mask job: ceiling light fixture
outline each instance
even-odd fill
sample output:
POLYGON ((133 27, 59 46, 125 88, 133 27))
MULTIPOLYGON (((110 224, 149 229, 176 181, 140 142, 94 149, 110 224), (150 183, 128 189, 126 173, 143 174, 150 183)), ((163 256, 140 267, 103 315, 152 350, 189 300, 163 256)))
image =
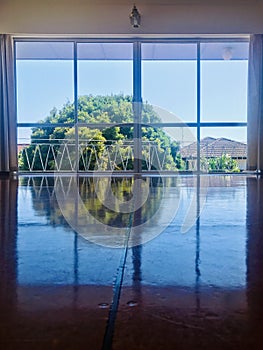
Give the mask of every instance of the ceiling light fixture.
POLYGON ((224 60, 231 60, 233 56, 233 48, 231 47, 225 47, 223 50, 222 56, 224 60))
POLYGON ((132 26, 132 27, 136 28, 140 27, 141 21, 141 16, 135 5, 135 3, 132 10, 132 11, 129 17, 130 18, 130 22, 132 26))

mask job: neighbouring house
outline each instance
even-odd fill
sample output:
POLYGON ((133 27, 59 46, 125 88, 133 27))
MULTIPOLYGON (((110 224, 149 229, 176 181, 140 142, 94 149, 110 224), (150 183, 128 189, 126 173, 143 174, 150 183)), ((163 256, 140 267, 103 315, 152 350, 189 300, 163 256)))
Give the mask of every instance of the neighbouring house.
MULTIPOLYGON (((225 138, 218 138, 206 137, 200 141, 200 158, 213 158, 220 157, 225 154, 230 156, 237 161, 240 170, 246 170, 247 152, 247 145, 244 143, 229 139, 225 138)), ((194 142, 180 149, 182 158, 186 163, 186 167, 188 170, 192 170, 196 169, 197 161, 197 142, 194 142)))

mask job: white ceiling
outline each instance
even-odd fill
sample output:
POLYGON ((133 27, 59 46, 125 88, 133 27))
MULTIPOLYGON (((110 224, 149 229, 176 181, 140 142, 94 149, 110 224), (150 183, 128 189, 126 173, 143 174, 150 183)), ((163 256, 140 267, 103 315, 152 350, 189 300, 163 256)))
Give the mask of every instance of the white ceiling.
MULTIPOLYGON (((209 6, 218 5, 232 6, 235 5, 245 5, 249 4, 254 5, 258 4, 263 3, 263 0, 139 0, 135 1, 131 0, 96 0, 96 4, 99 5, 105 4, 110 5, 131 5, 132 8, 134 2, 138 8, 141 5, 152 5, 165 6, 170 5, 168 6, 175 5, 211 5, 209 6)), ((95 4, 95 0, 81 0, 86 3, 95 4)), ((66 2, 70 2, 72 0, 63 0, 66 2)))
POLYGON ((29 34, 51 34, 72 35, 76 34, 91 35, 128 35, 148 35, 212 34, 240 34, 263 33, 263 0, 0 0, 0 33, 29 34), (142 15, 142 26, 136 29, 130 26, 129 15, 134 3, 142 15))

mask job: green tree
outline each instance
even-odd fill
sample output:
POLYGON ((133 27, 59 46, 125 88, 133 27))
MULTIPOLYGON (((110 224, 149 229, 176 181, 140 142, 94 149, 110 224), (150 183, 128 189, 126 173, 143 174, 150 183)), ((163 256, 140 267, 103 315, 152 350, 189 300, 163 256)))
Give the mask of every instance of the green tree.
MULTIPOLYGON (((131 146, 131 142, 133 138, 133 126, 122 126, 123 123, 133 123, 133 113, 132 96, 117 95, 103 96, 95 96, 91 95, 78 97, 78 119, 79 123, 90 123, 95 125, 99 123, 115 123, 119 124, 118 126, 110 127, 104 129, 83 127, 79 127, 78 135, 80 142, 80 148, 79 170, 94 170, 98 159, 102 167, 107 168, 107 160, 105 157, 105 147, 112 147, 111 150, 118 149, 123 156, 130 154, 131 146)), ((31 166, 31 170, 42 170, 44 165, 46 170, 52 170, 56 169, 55 159, 63 156, 64 170, 76 166, 71 163, 77 161, 74 156, 76 149, 74 146, 75 129, 66 125, 74 122, 74 105, 68 101, 59 111, 55 107, 46 118, 39 123, 49 123, 49 127, 38 127, 32 129, 31 140, 31 144, 25 149, 21 153, 19 157, 19 165, 21 170, 29 170, 29 163, 31 166), (63 127, 51 127, 54 123, 64 124, 63 127)), ((183 169, 184 163, 180 155, 178 142, 172 141, 169 136, 161 129, 158 129, 148 126, 142 128, 142 140, 154 144, 158 152, 158 157, 164 169, 170 170, 183 169)), ((142 122, 145 124, 155 123, 161 121, 159 117, 150 104, 146 103, 142 105, 142 122)), ((133 167, 132 160, 129 158, 127 168, 132 169, 133 167)), ((143 151, 146 159, 151 149, 143 151)), ((147 162, 143 162, 143 168, 147 169, 147 162)), ((122 169, 123 164, 117 165, 117 169, 122 169)))
POLYGON ((227 154, 223 154, 223 155, 219 157, 209 158, 203 158, 201 161, 201 165, 203 169, 208 171, 211 172, 240 172, 239 165, 238 167, 238 162, 229 155, 227 154))

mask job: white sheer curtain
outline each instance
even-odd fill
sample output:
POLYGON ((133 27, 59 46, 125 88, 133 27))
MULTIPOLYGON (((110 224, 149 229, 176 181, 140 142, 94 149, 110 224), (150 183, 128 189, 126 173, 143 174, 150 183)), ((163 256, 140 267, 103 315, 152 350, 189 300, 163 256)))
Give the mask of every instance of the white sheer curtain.
POLYGON ((258 170, 263 171, 263 118, 263 70, 263 35, 259 34, 251 36, 250 44, 248 78, 248 120, 247 135, 248 147, 248 170, 258 170))
POLYGON ((11 36, 6 34, 0 34, 0 173, 6 173, 18 170, 17 169, 17 156, 16 133, 16 113, 15 92, 13 48, 13 41, 11 36))

